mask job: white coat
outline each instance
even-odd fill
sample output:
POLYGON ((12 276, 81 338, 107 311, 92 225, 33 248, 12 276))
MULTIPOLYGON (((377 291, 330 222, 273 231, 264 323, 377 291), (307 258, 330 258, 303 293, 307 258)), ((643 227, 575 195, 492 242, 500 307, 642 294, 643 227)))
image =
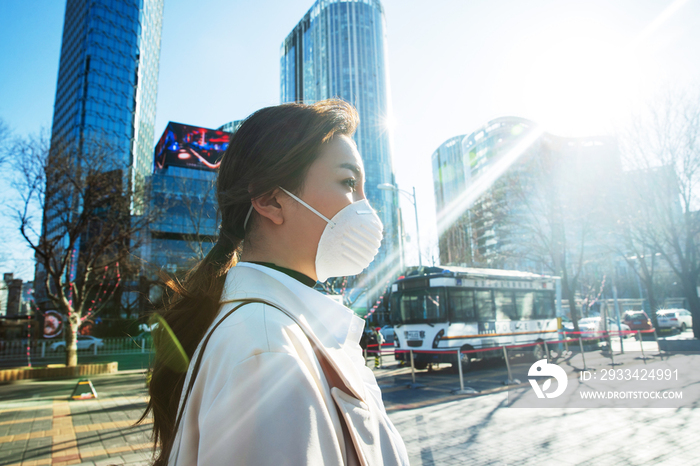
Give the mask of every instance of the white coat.
MULTIPOLYGON (((374 374, 366 366, 358 343, 365 323, 345 307, 283 273, 261 265, 242 262, 228 272, 222 298, 223 304, 211 327, 239 303, 224 303, 229 300, 251 298, 263 299, 282 308, 285 312, 264 304, 247 304, 231 314, 213 333, 207 345, 170 454, 169 465, 275 465, 408 465, 407 453, 400 435, 386 415, 374 374)), ((193 362, 183 386, 188 388, 193 362)), ((191 359, 196 362, 202 343, 191 359)))

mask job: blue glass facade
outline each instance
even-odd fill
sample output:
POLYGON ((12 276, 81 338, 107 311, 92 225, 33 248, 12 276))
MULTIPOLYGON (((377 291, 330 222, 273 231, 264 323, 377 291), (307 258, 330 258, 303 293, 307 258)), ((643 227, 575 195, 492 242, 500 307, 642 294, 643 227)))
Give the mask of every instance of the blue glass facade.
POLYGON ((211 249, 218 236, 218 224, 215 185, 216 171, 201 170, 171 166, 153 173, 150 184, 151 190, 151 200, 153 204, 165 208, 163 214, 150 227, 150 236, 144 254, 152 270, 162 269, 172 273, 182 272, 188 270, 211 249))
POLYGON ((67 0, 51 140, 80 145, 80 151, 86 149, 86 144, 96 143, 109 146, 114 158, 115 168, 129 167, 128 179, 137 191, 151 170, 163 10, 163 0, 67 0))
POLYGON ((230 133, 234 133, 241 125, 245 120, 234 120, 232 121, 227 123, 217 128, 218 130, 225 131, 230 133))
POLYGON ((281 101, 311 103, 336 96, 352 103, 360 114, 360 125, 354 137, 365 165, 367 178, 365 188, 369 201, 378 212, 385 227, 383 243, 379 253, 369 270, 372 282, 384 280, 388 268, 398 263, 398 202, 396 192, 378 190, 377 185, 384 183, 395 184, 389 128, 390 103, 384 14, 382 4, 377 0, 318 0, 311 8, 284 41, 281 48, 281 101))
MULTIPOLYGON (((468 135, 451 138, 441 145, 432 155, 434 184, 438 224, 457 209, 458 218, 438 232, 441 264, 527 270, 539 273, 550 272, 538 269, 540 264, 532 261, 527 248, 535 243, 533 231, 545 230, 552 222, 550 202, 554 199, 571 210, 582 205, 590 205, 605 211, 605 202, 600 197, 607 191, 602 187, 616 184, 614 180, 622 176, 620 157, 615 141, 608 137, 567 138, 537 131, 537 123, 518 117, 501 117, 488 122, 468 135), (485 185, 486 174, 500 165, 530 133, 539 134, 497 178, 485 185), (468 206, 460 202, 466 190, 474 187, 476 193, 468 206)), ((602 238, 594 239, 595 232, 587 232, 587 252, 595 249, 594 243, 603 244, 602 238)), ((566 253, 575 257, 576 240, 572 240, 566 253)), ((602 224, 605 215, 599 214, 596 220, 602 224)))
MULTIPOLYGON (((512 148, 535 124, 528 120, 515 117, 502 117, 490 121, 470 134, 450 138, 432 154, 433 178, 438 222, 449 213, 445 210, 455 209, 455 201, 494 163, 512 148)), ((541 141, 537 141, 508 173, 490 186, 450 225, 439 233, 440 262, 445 265, 504 267, 502 263, 493 262, 501 255, 503 247, 515 233, 505 228, 505 216, 519 207, 518 199, 509 199, 508 177, 535 153, 541 152, 541 141)))
MULTIPOLYGON (((194 151, 201 157, 207 157, 212 162, 218 162, 228 146, 231 134, 222 129, 216 130, 170 122, 155 149, 155 168, 150 180, 150 200, 153 212, 159 212, 156 219, 150 226, 146 243, 142 254, 149 266, 148 279, 157 280, 155 272, 160 269, 179 276, 188 271, 210 251, 218 237, 218 206, 216 198, 216 181, 218 164, 193 163, 188 155, 194 151), (170 159, 162 155, 169 151, 179 155, 170 159)), ((221 127, 232 127, 236 130, 241 121, 235 121, 221 127)))
MULTIPOLYGON (((145 181, 152 169, 152 155, 164 0, 67 0, 66 5, 51 137, 53 154, 61 147, 70 149, 78 164, 78 154, 92 153, 109 154, 104 167, 105 171, 119 174, 123 187, 130 186, 137 196, 144 196, 145 181)), ((65 234, 65 224, 60 221, 57 205, 75 203, 77 210, 79 201, 67 192, 47 202, 42 234, 55 239, 65 234)), ((44 270, 39 262, 36 271, 36 283, 43 283, 44 270)), ((43 287, 39 286, 36 291, 37 303, 45 300, 43 287)), ((74 251, 76 258, 80 253, 84 236, 77 241, 74 251)), ((132 214, 141 215, 139 202, 132 202, 132 214)), ((134 289, 133 277, 129 277, 121 288, 134 289)), ((77 263, 75 259, 68 275, 73 274, 77 263)))
MULTIPOLYGON (((470 168, 464 155, 462 141, 465 136, 461 135, 450 138, 446 141, 433 153, 431 158, 436 204, 436 212, 439 218, 443 215, 445 207, 465 190, 471 175, 470 168)), ((466 263, 464 259, 471 256, 471 231, 469 221, 469 212, 468 211, 439 236, 440 263, 453 265, 466 263)))

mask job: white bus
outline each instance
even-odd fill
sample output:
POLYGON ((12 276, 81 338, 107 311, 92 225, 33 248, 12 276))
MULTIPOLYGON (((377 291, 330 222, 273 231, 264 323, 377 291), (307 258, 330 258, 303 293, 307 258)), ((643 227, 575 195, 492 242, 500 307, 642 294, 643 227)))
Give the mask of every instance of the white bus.
MULTIPOLYGON (((397 350, 414 350, 414 368, 425 369, 429 363, 450 362, 456 366, 458 349, 467 350, 530 343, 541 343, 524 349, 532 352, 536 360, 545 357, 544 342, 558 340, 558 325, 556 316, 561 314, 560 278, 516 271, 439 266, 420 268, 394 282, 391 289, 390 313, 396 336, 395 345, 397 350)), ((502 350, 467 354, 461 354, 462 369, 469 370, 472 358, 503 357, 502 350)), ((397 359, 409 362, 409 353, 396 352, 397 359)))

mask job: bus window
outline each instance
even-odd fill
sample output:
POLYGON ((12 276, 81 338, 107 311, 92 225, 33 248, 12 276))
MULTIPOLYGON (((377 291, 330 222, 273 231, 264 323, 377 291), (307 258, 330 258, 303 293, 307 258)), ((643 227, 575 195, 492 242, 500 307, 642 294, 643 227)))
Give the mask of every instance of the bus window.
POLYGON ((478 320, 483 321, 495 320, 495 311, 494 309, 492 295, 490 290, 475 290, 475 302, 478 320))
POLYGON ((532 291, 516 291, 515 294, 516 309, 517 315, 519 320, 529 320, 534 318, 535 302, 535 293, 532 291))
POLYGON ((449 305, 450 321, 455 322, 468 322, 476 320, 474 305, 474 290, 458 289, 449 289, 449 305))
POLYGON ((513 298, 513 292, 504 290, 494 290, 494 299, 496 310, 496 320, 500 321, 517 320, 515 305, 513 298))
POLYGON ((437 288, 431 288, 429 289, 414 289, 392 294, 391 308, 392 320, 395 324, 427 323, 446 322, 446 312, 444 308, 444 290, 437 288))
POLYGON ((551 292, 542 291, 538 291, 536 294, 535 318, 543 319, 547 318, 551 318, 555 317, 554 297, 551 292))

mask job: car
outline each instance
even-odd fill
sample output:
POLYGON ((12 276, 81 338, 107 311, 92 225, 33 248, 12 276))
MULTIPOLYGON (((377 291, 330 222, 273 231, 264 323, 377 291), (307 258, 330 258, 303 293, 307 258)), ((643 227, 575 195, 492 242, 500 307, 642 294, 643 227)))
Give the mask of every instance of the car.
MULTIPOLYGON (((93 350, 96 348, 102 348, 104 344, 103 340, 89 335, 77 335, 77 350, 93 350)), ((51 344, 50 348, 53 352, 66 351, 66 342, 62 340, 63 341, 57 341, 51 344)))
MULTIPOLYGON (((587 337, 598 336, 596 332, 601 332, 605 330, 602 320, 600 316, 588 317, 579 319, 578 323, 580 332, 584 332, 581 337, 587 337)), ((607 318, 607 330, 615 332, 618 331, 617 321, 611 318, 607 318)), ((568 322, 562 325, 566 332, 574 332, 573 322, 568 322)), ((620 329, 623 332, 630 332, 630 327, 626 324, 621 322, 620 329)))
POLYGON ((624 323, 628 325, 631 330, 649 330, 653 329, 653 326, 651 320, 647 314, 643 311, 626 311, 623 317, 624 323))
MULTIPOLYGON (((630 332, 631 330, 630 326, 621 320, 620 322, 620 326, 618 327, 617 319, 609 318, 607 320, 607 331, 618 332, 618 331, 625 332, 630 332)), ((623 333, 624 337, 630 336, 632 333, 623 333)), ((617 333, 614 334, 617 335, 617 333)))
MULTIPOLYGON (((588 317, 586 318, 582 318, 578 320, 579 331, 585 333, 590 332, 594 332, 598 330, 602 330, 599 326, 600 317, 588 317)), ((572 321, 563 322, 563 327, 565 331, 570 332, 574 332, 574 325, 572 321)))
POLYGON ((385 326, 381 327, 380 332, 383 336, 385 341, 385 343, 394 343, 395 334, 393 326, 389 325, 383 325, 385 326))
POLYGON ((682 309, 668 309, 657 311, 657 318, 659 329, 676 329, 683 333, 688 328, 692 328, 692 315, 688 310, 682 309))

